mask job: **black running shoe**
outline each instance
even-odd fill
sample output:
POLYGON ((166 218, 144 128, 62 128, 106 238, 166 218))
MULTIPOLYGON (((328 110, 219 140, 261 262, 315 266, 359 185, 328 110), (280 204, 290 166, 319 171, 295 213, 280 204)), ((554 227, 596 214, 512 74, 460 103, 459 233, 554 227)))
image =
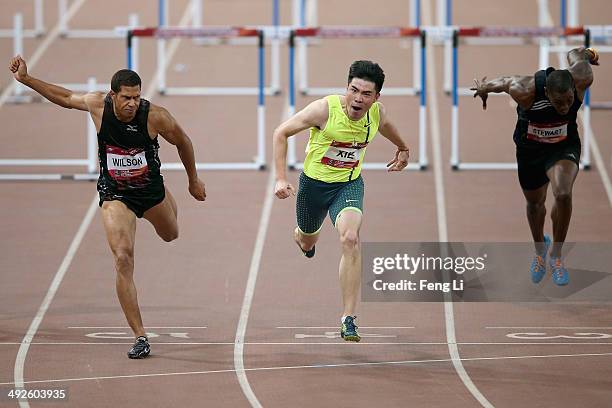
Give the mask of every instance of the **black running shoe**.
POLYGON ((127 354, 130 359, 141 359, 147 357, 150 353, 150 346, 147 337, 143 336, 139 336, 134 344, 127 354))
POLYGON ((303 249, 302 248, 299 243, 295 237, 295 236, 298 232, 298 228, 297 227, 294 231, 294 240, 299 248, 301 250, 305 257, 310 258, 314 257, 315 253, 315 246, 314 246, 309 250, 307 251, 303 249))

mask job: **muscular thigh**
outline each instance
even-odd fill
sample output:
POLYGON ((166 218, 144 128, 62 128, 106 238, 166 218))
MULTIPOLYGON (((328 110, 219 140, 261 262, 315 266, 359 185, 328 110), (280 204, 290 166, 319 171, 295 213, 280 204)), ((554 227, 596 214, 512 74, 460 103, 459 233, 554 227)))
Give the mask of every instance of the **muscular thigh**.
POLYGON ((175 230, 177 229, 177 218, 176 205, 173 197, 168 189, 166 189, 164 199, 158 204, 144 212, 143 218, 144 218, 150 222, 158 232, 164 231, 175 230))
POLYGON ((523 191, 534 191, 548 185, 549 179, 546 173, 546 154, 540 149, 536 151, 532 151, 524 148, 517 148, 516 154, 518 167, 517 171, 520 185, 523 191))
POLYGON ((113 252, 119 249, 133 250, 136 227, 136 216, 133 211, 126 206, 123 202, 115 200, 113 201, 106 201, 102 204, 101 211, 105 230, 109 244, 113 252))
POLYGON ((325 183, 311 179, 302 173, 299 180, 299 186, 296 199, 296 213, 297 223, 302 233, 309 235, 316 234, 321 228, 328 210, 328 206, 327 199, 328 191, 331 187, 325 186, 325 183))
POLYGON ((551 186, 554 193, 564 192, 565 193, 569 193, 572 191, 574 182, 577 176, 579 169, 578 165, 574 161, 568 160, 559 160, 547 170, 548 177, 551 181, 551 186))
POLYGON ((348 182, 338 191, 331 204, 330 203, 329 213, 332 223, 336 226, 336 225, 343 214, 347 211, 360 214, 359 220, 363 211, 364 183, 362 177, 360 177, 352 181, 348 182))

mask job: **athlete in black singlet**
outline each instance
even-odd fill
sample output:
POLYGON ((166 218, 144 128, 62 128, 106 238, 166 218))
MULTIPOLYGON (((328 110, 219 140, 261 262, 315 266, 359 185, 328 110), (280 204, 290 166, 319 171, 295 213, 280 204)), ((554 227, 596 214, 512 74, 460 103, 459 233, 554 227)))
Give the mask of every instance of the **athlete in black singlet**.
POLYGON ((196 200, 203 201, 206 197, 204 184, 197 176, 193 147, 189 138, 167 110, 140 98, 142 80, 134 71, 122 70, 115 73, 111 81, 111 90, 107 95, 97 92, 78 95, 67 89, 36 79, 28 74, 26 63, 19 55, 9 61, 9 67, 16 80, 31 88, 52 102, 60 106, 89 112, 98 132, 100 171, 98 186, 102 215, 108 241, 113 254, 117 274, 116 287, 119 300, 127 320, 136 337, 136 342, 127 355, 131 358, 144 358, 151 352, 141 317, 133 278, 136 219, 143 217, 149 221, 163 240, 168 242, 178 238, 177 209, 174 198, 164 186, 160 170, 157 136, 161 136, 176 147, 189 179, 189 191, 196 200))
POLYGON ((100 206, 105 201, 120 200, 140 218, 149 209, 162 202, 165 197, 163 178, 160 173, 160 161, 158 155, 159 145, 157 139, 149 138, 147 122, 150 106, 149 101, 141 99, 136 115, 129 123, 122 122, 114 115, 112 97, 108 94, 104 100, 104 110, 98 138, 100 167, 100 176, 98 182, 98 189, 100 196, 100 206))
POLYGON ((565 286, 569 281, 569 275, 563 264, 561 250, 568 231, 572 209, 572 188, 578 172, 581 148, 576 121, 576 117, 587 89, 593 83, 593 74, 590 64, 598 65, 598 54, 594 49, 577 48, 569 51, 567 58, 569 66, 567 70, 556 70, 551 68, 537 72, 534 76, 508 76, 489 81, 475 81, 474 97, 481 96, 485 110, 488 93, 507 92, 517 103, 518 118, 514 134, 519 181, 527 202, 527 217, 536 249, 536 254, 531 265, 531 278, 534 283, 540 282, 546 273, 546 260, 551 244, 550 238, 544 235, 544 225, 546 212, 545 203, 548 185, 551 184, 554 200, 551 216, 553 224, 553 242, 549 262, 554 283, 565 286))

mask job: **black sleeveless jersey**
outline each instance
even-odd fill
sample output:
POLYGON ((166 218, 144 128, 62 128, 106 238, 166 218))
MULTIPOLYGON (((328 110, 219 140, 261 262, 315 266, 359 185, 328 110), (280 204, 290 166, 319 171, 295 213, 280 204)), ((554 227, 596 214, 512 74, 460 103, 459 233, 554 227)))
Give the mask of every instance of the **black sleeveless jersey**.
POLYGON ((518 106, 517 109, 518 118, 513 138, 517 146, 529 148, 536 148, 565 141, 579 140, 578 130, 576 120, 578 111, 582 103, 574 88, 574 101, 569 111, 566 115, 560 115, 554 108, 545 94, 544 89, 547 75, 554 71, 553 67, 546 70, 540 70, 534 74, 535 81, 536 95, 533 103, 530 108, 525 110, 518 106))
POLYGON ((98 181, 98 192, 109 194, 116 193, 146 196, 163 189, 163 179, 160 173, 161 164, 158 155, 159 145, 157 139, 151 139, 148 133, 147 122, 150 104, 147 100, 141 98, 140 105, 134 118, 129 122, 122 122, 115 116, 111 96, 107 95, 104 102, 104 110, 100 130, 98 134, 98 149, 100 169, 100 175, 98 181))

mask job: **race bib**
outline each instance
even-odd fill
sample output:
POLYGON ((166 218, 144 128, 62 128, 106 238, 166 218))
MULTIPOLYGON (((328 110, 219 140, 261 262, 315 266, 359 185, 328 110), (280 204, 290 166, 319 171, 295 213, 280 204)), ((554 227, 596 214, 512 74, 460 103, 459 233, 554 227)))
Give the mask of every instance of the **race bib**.
POLYGON ((107 146, 106 150, 107 156, 107 170, 111 177, 116 180, 123 180, 127 181, 140 179, 147 175, 148 170, 148 166, 144 150, 142 148, 124 149, 114 146, 107 146))
POLYGON ((358 166, 362 155, 363 150, 367 145, 367 143, 359 143, 355 144, 348 142, 341 142, 333 141, 324 155, 321 160, 321 163, 330 166, 338 168, 354 168, 358 166))
POLYGON ((545 123, 535 123, 529 122, 528 126, 527 135, 528 139, 543 143, 557 143, 567 138, 568 130, 567 132, 568 122, 547 124, 545 123))

